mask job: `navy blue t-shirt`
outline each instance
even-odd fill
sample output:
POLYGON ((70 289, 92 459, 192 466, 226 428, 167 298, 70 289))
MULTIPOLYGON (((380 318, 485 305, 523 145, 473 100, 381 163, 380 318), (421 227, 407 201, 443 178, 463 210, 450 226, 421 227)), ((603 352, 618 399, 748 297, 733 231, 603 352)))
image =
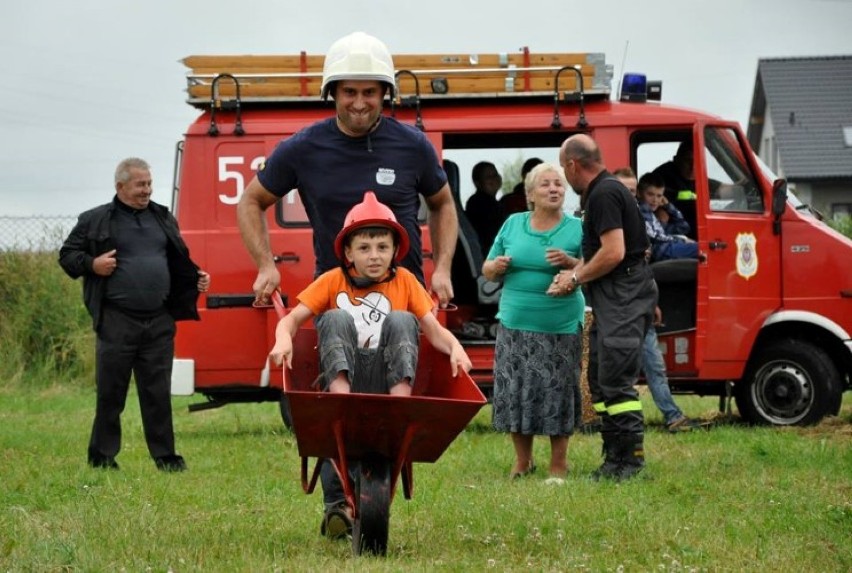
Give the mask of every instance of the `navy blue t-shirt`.
POLYGON ((377 128, 367 136, 350 137, 340 132, 334 117, 318 122, 281 141, 257 173, 259 182, 271 193, 281 197, 296 187, 313 229, 314 250, 317 256, 316 276, 340 265, 334 253, 334 240, 344 223, 346 213, 356 204, 362 202, 365 191, 373 191, 379 201, 391 208, 399 222, 408 232, 411 248, 401 264, 412 272, 423 284, 421 235, 417 217, 420 204, 419 195, 428 197, 438 192, 448 180, 433 147, 423 133, 384 115, 377 128))
POLYGON ((644 220, 636 200, 622 183, 604 169, 588 186, 583 228, 583 257, 588 262, 601 247, 600 236, 611 229, 622 228, 625 246, 625 257, 612 271, 619 272, 644 260, 646 251, 649 247, 649 241, 646 233, 644 220))

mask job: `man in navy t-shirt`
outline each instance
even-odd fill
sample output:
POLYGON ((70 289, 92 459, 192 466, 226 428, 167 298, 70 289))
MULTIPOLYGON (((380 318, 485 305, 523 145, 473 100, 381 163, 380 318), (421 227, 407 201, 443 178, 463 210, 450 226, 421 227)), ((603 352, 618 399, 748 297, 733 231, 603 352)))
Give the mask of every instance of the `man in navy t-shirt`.
MULTIPOLYGON (((365 191, 373 191, 379 201, 392 209, 397 220, 407 231, 411 247, 401 264, 425 284, 422 266, 421 234, 417 217, 420 195, 424 197, 428 209, 434 266, 430 284, 442 307, 446 307, 453 295, 450 273, 458 232, 458 218, 446 175, 431 144, 422 132, 381 114, 384 96, 394 90, 394 68, 390 54, 381 40, 357 31, 334 43, 325 58, 321 94, 324 99, 331 94, 335 103, 335 117, 320 121, 281 141, 243 193, 237 208, 237 217, 243 240, 259 270, 253 288, 258 303, 266 303, 280 284, 280 274, 273 259, 264 212, 294 188, 298 190, 314 232, 315 277, 340 264, 334 250, 334 241, 350 209, 362 201, 365 191)), ((341 538, 351 531, 353 511, 345 500, 339 478, 329 463, 324 463, 321 472, 325 510, 320 532, 332 538, 341 538)))
POLYGON ((282 140, 244 191, 237 208, 238 223, 246 246, 258 267, 258 275, 253 287, 258 301, 265 302, 280 283, 280 275, 274 263, 263 213, 294 188, 298 190, 314 232, 314 249, 317 259, 316 276, 338 264, 333 252, 333 242, 349 209, 362 200, 365 191, 372 190, 380 202, 389 206, 410 235, 411 249, 402 264, 423 281, 421 240, 417 216, 420 195, 424 197, 428 210, 434 265, 431 286, 443 308, 453 296, 450 272, 458 231, 458 220, 446 175, 431 144, 421 131, 381 114, 384 96, 394 88, 394 71, 391 56, 382 42, 363 33, 355 33, 341 39, 330 48, 324 64, 322 96, 331 95, 335 102, 336 116, 313 124, 288 139, 282 140))

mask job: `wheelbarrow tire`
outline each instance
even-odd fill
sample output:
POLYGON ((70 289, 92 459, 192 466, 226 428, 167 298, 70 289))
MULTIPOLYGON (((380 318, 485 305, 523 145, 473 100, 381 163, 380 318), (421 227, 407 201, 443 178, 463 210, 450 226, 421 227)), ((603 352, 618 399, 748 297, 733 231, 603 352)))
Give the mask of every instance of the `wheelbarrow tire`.
POLYGON ((387 459, 379 457, 365 458, 360 463, 360 467, 356 477, 355 497, 358 505, 352 533, 353 552, 356 556, 366 552, 376 555, 386 555, 387 549, 389 526, 390 492, 390 463, 387 459))

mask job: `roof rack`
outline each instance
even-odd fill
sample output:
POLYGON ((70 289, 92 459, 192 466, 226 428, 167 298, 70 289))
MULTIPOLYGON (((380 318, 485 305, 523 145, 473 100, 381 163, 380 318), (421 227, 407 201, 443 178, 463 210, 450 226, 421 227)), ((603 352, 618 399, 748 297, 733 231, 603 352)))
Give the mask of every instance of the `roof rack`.
MULTIPOLYGON (((613 69, 606 64, 603 53, 531 53, 528 48, 522 48, 519 53, 479 54, 402 54, 393 56, 397 72, 397 98, 415 97, 419 106, 419 100, 468 98, 523 97, 549 97, 559 99, 559 93, 574 93, 586 98, 609 99, 613 69), (559 75, 567 69, 572 69, 573 74, 559 75)), ((319 102, 324 56, 301 53, 297 55, 250 55, 234 56, 214 55, 185 57, 181 62, 191 70, 187 74, 187 102, 195 107, 207 109, 231 109, 260 104, 287 105, 312 101, 319 102)))

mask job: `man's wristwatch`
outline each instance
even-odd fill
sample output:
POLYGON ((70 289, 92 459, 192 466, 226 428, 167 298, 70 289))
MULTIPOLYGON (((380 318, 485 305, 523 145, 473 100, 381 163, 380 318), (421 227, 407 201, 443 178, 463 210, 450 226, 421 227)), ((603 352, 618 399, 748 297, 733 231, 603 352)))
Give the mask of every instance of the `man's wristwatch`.
POLYGON ((578 287, 581 284, 577 276, 576 272, 572 274, 571 279, 571 283, 574 288, 578 287))

